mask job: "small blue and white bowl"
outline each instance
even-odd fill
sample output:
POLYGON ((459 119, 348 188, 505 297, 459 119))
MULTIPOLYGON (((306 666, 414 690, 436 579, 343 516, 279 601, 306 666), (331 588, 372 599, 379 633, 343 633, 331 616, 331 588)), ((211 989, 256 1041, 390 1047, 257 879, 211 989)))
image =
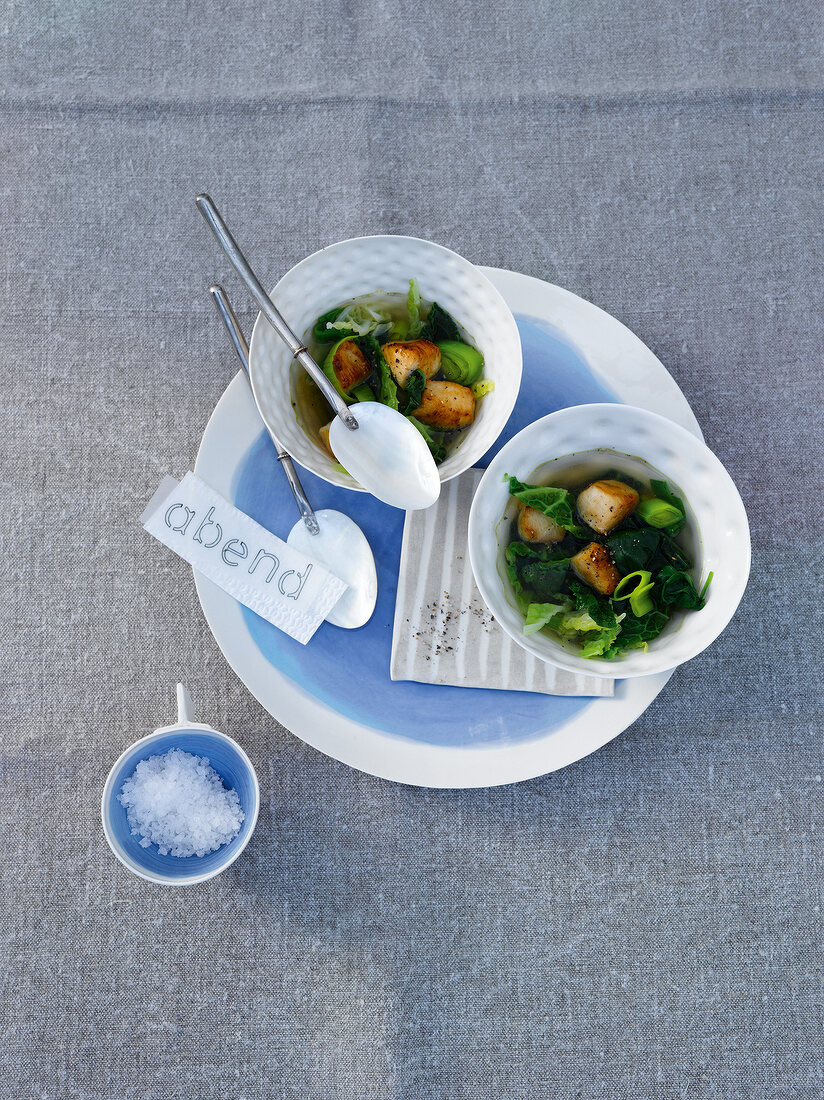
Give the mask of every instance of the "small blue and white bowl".
POLYGON ((238 858, 250 839, 258 817, 260 796, 257 776, 247 754, 232 738, 205 725, 190 720, 190 698, 183 685, 177 685, 179 719, 176 725, 161 728, 136 742, 121 755, 109 773, 102 796, 102 819, 105 836, 115 855, 133 873, 152 882, 169 885, 188 885, 204 881, 219 874, 238 858), (125 809, 117 799, 126 779, 132 775, 140 762, 154 755, 161 755, 174 748, 208 758, 210 765, 220 776, 225 786, 237 792, 244 817, 239 834, 215 851, 203 856, 178 857, 160 854, 157 844, 141 847, 140 836, 132 834, 125 809))

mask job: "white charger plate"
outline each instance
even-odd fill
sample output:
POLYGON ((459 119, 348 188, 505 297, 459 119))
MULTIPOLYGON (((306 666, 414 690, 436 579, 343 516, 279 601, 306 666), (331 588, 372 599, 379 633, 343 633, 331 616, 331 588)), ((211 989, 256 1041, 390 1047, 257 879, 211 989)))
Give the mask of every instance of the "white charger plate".
MULTIPOLYGON (((619 734, 645 710, 667 682, 672 672, 616 682, 615 696, 571 703, 542 696, 547 723, 521 737, 520 716, 513 714, 512 693, 482 692, 489 723, 482 737, 475 736, 470 720, 463 738, 461 724, 469 708, 455 707, 455 736, 449 744, 418 738, 408 723, 393 721, 393 695, 411 687, 390 684, 386 665, 385 700, 366 721, 358 716, 358 707, 327 692, 320 692, 312 681, 316 639, 303 649, 289 649, 286 660, 274 664, 250 611, 195 571, 196 587, 208 624, 227 661, 251 692, 276 719, 310 745, 347 764, 383 778, 416 785, 449 788, 485 787, 521 781, 556 770, 593 752, 619 734)), ((659 360, 631 331, 599 308, 557 286, 508 270, 481 268, 504 296, 519 322, 526 361, 522 395, 499 445, 530 421, 555 408, 607 399, 646 408, 676 421, 699 438, 703 437, 687 400, 659 360)), ((196 462, 196 474, 231 500, 235 500, 254 453, 259 461, 265 432, 245 377, 240 373, 226 389, 206 428, 196 462)), ((264 501, 256 518, 280 534, 292 527, 296 514, 281 501, 272 513, 264 501)), ((364 495, 336 488, 335 504, 361 523, 364 495)), ((438 699, 471 701, 471 690, 414 684, 416 693, 443 693, 438 699)), ((331 637, 343 663, 358 651, 358 631, 331 637)), ((271 471, 273 492, 284 481, 275 461, 271 471)), ((537 697, 520 695, 530 703, 533 725, 537 697)), ((321 631, 337 630, 325 624, 321 631)))

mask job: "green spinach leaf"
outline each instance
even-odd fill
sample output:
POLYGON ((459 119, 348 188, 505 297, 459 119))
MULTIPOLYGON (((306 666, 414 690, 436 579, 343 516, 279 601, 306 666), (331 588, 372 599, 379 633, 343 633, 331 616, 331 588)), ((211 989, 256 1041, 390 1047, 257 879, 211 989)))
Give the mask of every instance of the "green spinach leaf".
POLYGON ((518 558, 525 559, 532 559, 544 562, 556 562, 568 560, 571 554, 560 548, 563 544, 542 545, 538 544, 529 544, 519 541, 513 541, 505 548, 505 557, 507 561, 513 561, 518 558))
POLYGON ((646 527, 628 528, 617 532, 607 538, 606 545, 611 554, 617 568, 624 575, 648 568, 650 563, 659 550, 662 536, 660 532, 646 527))
POLYGON ((335 321, 345 308, 341 306, 331 310, 318 318, 313 327, 313 339, 319 343, 332 343, 341 338, 340 331, 327 328, 327 324, 335 321))
POLYGON ((650 484, 653 491, 657 497, 665 501, 673 506, 685 516, 685 506, 682 499, 674 495, 669 488, 668 483, 662 480, 651 479, 650 484))
POLYGON ((506 547, 504 555, 506 571, 516 593, 520 594, 526 587, 536 596, 536 601, 543 601, 556 594, 561 590, 569 569, 569 556, 555 547, 547 546, 533 546, 515 540, 506 547))
POLYGON ((397 387, 378 340, 371 334, 358 338, 356 342, 367 357, 373 369, 373 375, 370 381, 380 402, 396 410, 399 408, 397 387))
POLYGON ((678 570, 690 569, 692 564, 682 549, 666 531, 659 531, 660 541, 658 549, 649 566, 654 573, 669 565, 678 570))
POLYGON ((422 369, 418 368, 410 373, 406 381, 405 390, 407 403, 405 408, 413 410, 420 406, 423 393, 427 380, 426 376, 422 369))
POLYGON ((677 608, 685 610, 697 610, 703 608, 705 602, 696 589, 691 577, 686 571, 677 569, 669 565, 663 568, 657 575, 658 588, 657 599, 663 608, 677 608))
POLYGON ((534 594, 538 601, 545 602, 560 592, 566 579, 569 569, 569 558, 558 561, 542 561, 533 559, 525 561, 519 568, 519 578, 523 586, 534 594))
POLYGON ((611 658, 619 656, 624 650, 636 648, 645 648, 647 643, 659 635, 669 620, 669 616, 663 612, 655 610, 640 618, 635 616, 630 611, 621 622, 619 634, 613 647, 614 652, 605 655, 611 658))
POLYGON ((601 629, 610 629, 618 625, 617 616, 609 599, 605 597, 599 597, 590 589, 577 580, 572 580, 569 585, 570 590, 575 600, 577 610, 587 612, 601 629))
POLYGON ((421 339, 425 339, 436 343, 440 341, 461 341, 462 337, 458 325, 449 313, 435 302, 431 307, 419 335, 421 339))

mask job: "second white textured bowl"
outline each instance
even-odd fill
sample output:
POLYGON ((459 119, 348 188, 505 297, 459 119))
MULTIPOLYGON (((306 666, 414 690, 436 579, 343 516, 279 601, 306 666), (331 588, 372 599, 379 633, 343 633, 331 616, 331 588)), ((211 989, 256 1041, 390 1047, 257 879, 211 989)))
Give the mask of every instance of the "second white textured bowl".
MULTIPOLYGON (((495 442, 512 412, 520 385, 522 366, 520 338, 515 320, 503 297, 482 272, 471 263, 445 247, 418 238, 386 235, 348 239, 311 254, 284 275, 271 293, 272 300, 298 336, 302 338, 317 317, 350 298, 377 291, 406 293, 410 278, 418 280, 423 300, 436 301, 451 314, 485 356, 484 377, 495 382, 495 389, 480 401, 475 422, 465 431, 439 468, 442 483, 470 468, 495 442)), ((250 372, 255 399, 264 421, 297 462, 325 480, 342 487, 361 490, 357 482, 339 469, 319 442, 309 437, 297 420, 293 403, 293 381, 299 368, 268 322, 259 314, 253 330, 250 355, 250 372)))
POLYGON ((590 404, 563 409, 537 420, 517 434, 495 455, 479 485, 471 506, 468 539, 473 574, 481 595, 503 629, 517 644, 543 660, 570 671, 620 678, 650 675, 672 669, 697 655, 715 640, 734 615, 746 587, 751 561, 750 533, 745 509, 735 484, 718 458, 695 436, 670 420, 642 409, 622 404, 590 404), (615 454, 639 457, 683 493, 696 530, 703 576, 712 571, 714 575, 703 610, 676 613, 646 652, 636 649, 613 661, 584 658, 543 631, 524 636, 524 622, 505 570, 504 551, 509 539, 510 523, 501 521, 511 499, 506 474, 527 482, 537 467, 552 460, 574 456, 590 461, 594 452, 603 452, 603 467, 621 466, 615 454))

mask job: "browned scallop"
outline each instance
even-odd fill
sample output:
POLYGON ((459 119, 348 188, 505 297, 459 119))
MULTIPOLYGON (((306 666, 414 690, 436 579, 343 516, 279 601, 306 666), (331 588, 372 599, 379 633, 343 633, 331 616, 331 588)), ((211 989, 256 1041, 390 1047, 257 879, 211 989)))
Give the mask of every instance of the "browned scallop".
POLYGON ((601 594, 608 596, 612 595, 621 579, 621 575, 615 565, 607 548, 600 544, 593 542, 584 547, 581 551, 571 558, 571 565, 578 578, 601 594))
POLYGON ((383 346, 383 353, 394 379, 401 387, 405 387, 409 375, 417 369, 421 369, 428 380, 439 370, 441 354, 439 347, 430 341, 421 339, 416 341, 388 343, 383 346))
POLYGON ((584 522, 599 534, 606 534, 630 515, 638 505, 640 495, 627 484, 617 480, 599 480, 590 484, 577 496, 577 509, 584 522))
POLYGON ((437 380, 428 382, 423 392, 421 404, 411 415, 421 422, 445 431, 454 430, 468 426, 473 422, 475 413, 475 396, 470 388, 453 382, 437 380))
POLYGON ((333 368, 339 384, 344 393, 348 393, 354 387, 366 381, 372 373, 371 365, 362 350, 352 340, 346 340, 341 343, 337 349, 333 359, 333 368))
POLYGON ((321 444, 333 459, 337 459, 336 458, 330 444, 329 435, 332 424, 332 420, 330 422, 322 426, 318 430, 318 436, 321 444))
POLYGON ((566 532, 564 528, 535 508, 522 503, 519 510, 517 525, 518 533, 521 539, 528 542, 548 544, 560 542, 565 536, 566 532))

